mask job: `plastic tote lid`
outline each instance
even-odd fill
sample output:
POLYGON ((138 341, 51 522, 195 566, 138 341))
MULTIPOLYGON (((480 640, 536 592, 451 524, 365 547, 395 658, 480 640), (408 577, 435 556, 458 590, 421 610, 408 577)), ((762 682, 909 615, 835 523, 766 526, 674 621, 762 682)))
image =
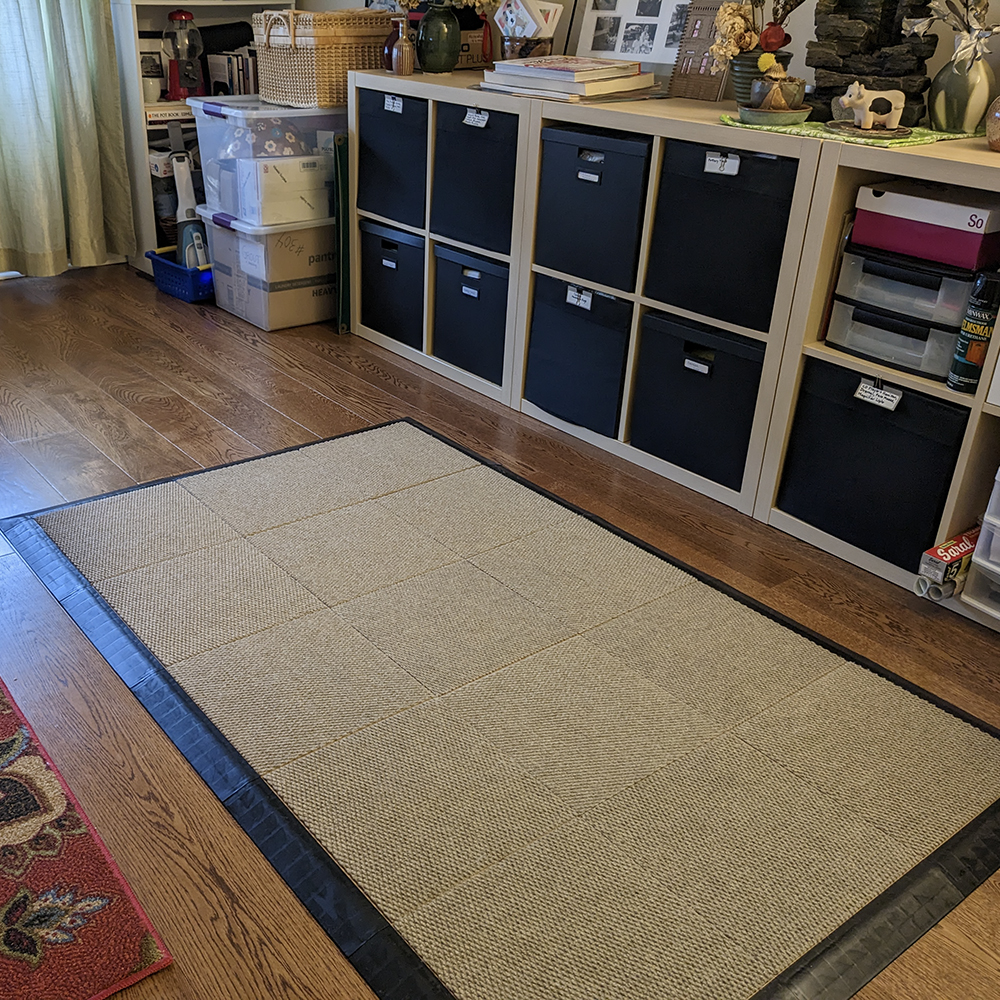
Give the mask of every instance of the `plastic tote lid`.
POLYGON ((314 123, 321 119, 332 120, 346 117, 346 110, 335 108, 296 108, 262 102, 258 95, 228 95, 224 97, 189 97, 186 102, 196 111, 208 116, 226 120, 231 123, 245 125, 254 121, 270 119, 280 119, 284 120, 297 118, 312 119, 314 123))
POLYGON ((198 205, 196 211, 201 218, 218 226, 249 235, 260 236, 265 236, 277 233, 325 227, 334 225, 336 221, 334 217, 318 220, 311 220, 294 223, 286 223, 269 226, 257 226, 225 213, 213 212, 205 205, 198 205))

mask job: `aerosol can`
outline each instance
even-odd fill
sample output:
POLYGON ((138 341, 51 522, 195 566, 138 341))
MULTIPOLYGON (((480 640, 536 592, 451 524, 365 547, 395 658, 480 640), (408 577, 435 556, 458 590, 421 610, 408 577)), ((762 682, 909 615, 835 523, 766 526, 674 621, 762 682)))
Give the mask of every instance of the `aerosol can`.
POLYGON ((204 226, 196 213, 196 203, 191 172, 190 155, 186 152, 177 152, 171 156, 177 193, 177 264, 190 268, 209 263, 208 259, 204 226))

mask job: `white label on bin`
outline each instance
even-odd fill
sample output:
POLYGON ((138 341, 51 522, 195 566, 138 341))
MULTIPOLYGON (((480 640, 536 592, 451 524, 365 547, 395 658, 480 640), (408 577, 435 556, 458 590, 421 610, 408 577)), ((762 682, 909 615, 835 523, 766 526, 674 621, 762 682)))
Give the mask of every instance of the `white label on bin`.
POLYGON ((889 410, 894 411, 902 398, 903 390, 892 387, 876 386, 872 380, 863 378, 854 394, 855 398, 889 410))
POLYGON ((384 100, 384 110, 390 112, 398 113, 402 114, 403 110, 403 101, 401 96, 386 94, 384 100))
POLYGON ((696 361, 690 358, 685 358, 683 364, 685 368, 690 369, 703 374, 710 374, 710 366, 702 362, 696 361))
POLYGON ((595 183, 600 183, 601 178, 600 174, 584 171, 577 171, 577 177, 582 180, 595 183))
POLYGON ((486 127, 489 117, 489 112, 471 108, 467 108, 466 114, 463 120, 463 124, 474 126, 480 128, 486 127))
POLYGON ((462 294, 466 295, 473 298, 478 299, 479 295, 479 289, 466 285, 462 285, 461 288, 462 294))
POLYGON ((265 276, 265 261, 264 244, 248 240, 240 239, 239 246, 240 269, 248 276, 264 280, 265 276))
POLYGON ((568 285, 567 288, 566 302, 570 304, 575 305, 587 310, 591 309, 593 291, 572 285, 568 285))
POLYGON ((738 175, 740 164, 740 158, 738 154, 732 153, 722 153, 715 151, 706 151, 704 172, 708 172, 733 176, 738 175))
POLYGON ((388 268, 396 269, 397 265, 397 262, 391 259, 387 258, 382 258, 382 265, 388 268))

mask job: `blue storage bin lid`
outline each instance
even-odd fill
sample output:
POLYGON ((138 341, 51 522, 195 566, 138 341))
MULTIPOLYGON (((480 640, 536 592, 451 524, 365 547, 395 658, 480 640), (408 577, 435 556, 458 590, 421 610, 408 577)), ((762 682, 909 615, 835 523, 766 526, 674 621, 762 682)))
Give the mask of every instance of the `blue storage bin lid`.
POLYGON ((424 237, 373 222, 363 218, 358 224, 361 231, 400 243, 418 247, 424 247, 424 237))
POLYGON ((702 324, 696 321, 666 313, 648 312, 643 316, 642 323, 643 334, 652 332, 684 339, 703 347, 710 348, 760 363, 763 363, 766 347, 764 342, 702 324))
POLYGON ((464 267, 474 268, 505 279, 509 277, 509 265, 459 251, 439 244, 434 244, 434 256, 460 265, 464 267))
POLYGON ((555 142, 570 145, 578 145, 603 151, 614 152, 632 156, 644 157, 648 155, 652 144, 652 136, 642 135, 590 126, 574 125, 570 127, 554 125, 544 127, 541 131, 543 142, 555 142))

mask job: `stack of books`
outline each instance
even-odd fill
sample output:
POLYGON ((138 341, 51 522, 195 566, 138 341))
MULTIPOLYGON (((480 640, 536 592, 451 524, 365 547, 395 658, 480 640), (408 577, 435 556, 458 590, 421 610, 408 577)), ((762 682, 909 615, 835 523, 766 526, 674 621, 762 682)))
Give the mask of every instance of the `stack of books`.
POLYGON ((657 96, 660 92, 651 72, 642 72, 640 62, 562 55, 552 55, 496 62, 496 70, 484 72, 483 89, 546 99, 577 102, 592 98, 606 98, 621 95, 633 97, 657 96))

